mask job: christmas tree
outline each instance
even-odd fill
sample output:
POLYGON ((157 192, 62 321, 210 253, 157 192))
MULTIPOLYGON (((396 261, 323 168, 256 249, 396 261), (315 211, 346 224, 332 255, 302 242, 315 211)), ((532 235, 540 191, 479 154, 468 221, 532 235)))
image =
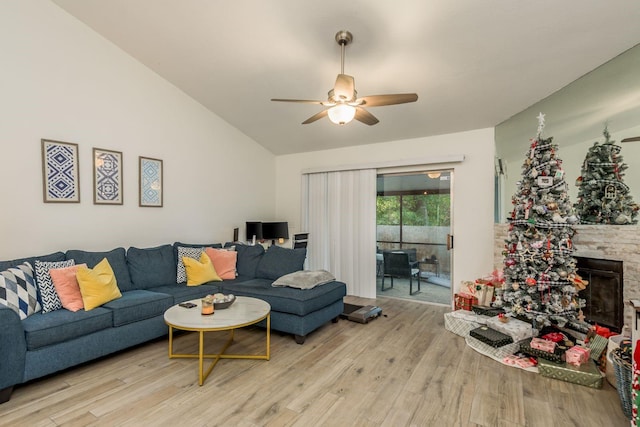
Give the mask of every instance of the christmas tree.
POLYGON ((620 153, 621 147, 617 145, 611 139, 606 126, 603 133, 605 141, 602 145, 596 141, 588 151, 581 169, 581 176, 577 178, 576 184, 579 188, 578 193, 578 200, 574 207, 581 223, 590 224, 636 224, 639 206, 634 203, 629 191, 629 187, 623 182, 624 172, 627 168, 620 153))
POLYGON ((576 273, 576 261, 571 255, 574 250, 571 240, 575 232, 573 226, 578 220, 573 211, 567 192, 568 186, 565 180, 561 159, 557 157, 558 145, 552 143, 553 137, 543 139, 544 115, 540 112, 537 137, 533 139, 522 167, 522 178, 517 184, 517 190, 512 199, 513 207, 505 248, 503 293, 497 305, 502 306, 508 316, 528 319, 537 327, 554 323, 563 325, 569 321, 583 320, 581 309, 585 302, 577 297, 577 293, 587 285, 576 273))

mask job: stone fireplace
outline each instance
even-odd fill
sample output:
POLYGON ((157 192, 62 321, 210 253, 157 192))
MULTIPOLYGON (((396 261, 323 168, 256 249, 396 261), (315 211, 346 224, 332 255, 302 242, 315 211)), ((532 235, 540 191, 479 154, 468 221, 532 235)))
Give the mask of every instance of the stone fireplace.
MULTIPOLYGON (((602 303, 591 320, 618 329, 615 320, 612 326, 599 319, 606 311, 608 318, 615 319, 622 315, 622 324, 632 327, 635 316, 635 312, 627 302, 632 299, 640 299, 640 226, 636 225, 619 226, 615 225, 578 225, 573 240, 576 250, 573 255, 577 260, 590 258, 596 260, 615 261, 608 266, 596 265, 595 270, 611 271, 611 265, 618 265, 621 271, 619 279, 622 285, 620 290, 611 290, 613 286, 617 286, 615 279, 607 273, 601 274, 598 280, 602 280, 604 288, 592 292, 591 297, 596 291, 596 298, 603 297, 611 297, 618 305, 617 309, 608 301, 602 310, 602 303)), ((503 269, 503 258, 502 253, 508 230, 508 224, 494 224, 494 268, 503 269)))

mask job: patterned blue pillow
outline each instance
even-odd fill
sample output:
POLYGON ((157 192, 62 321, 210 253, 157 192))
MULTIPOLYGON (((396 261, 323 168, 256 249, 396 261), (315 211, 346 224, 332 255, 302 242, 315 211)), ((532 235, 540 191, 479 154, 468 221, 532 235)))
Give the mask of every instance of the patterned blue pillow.
POLYGON ((177 249, 177 283, 183 283, 187 281, 186 272, 184 263, 182 259, 184 257, 189 257, 198 260, 205 249, 205 247, 183 247, 179 246, 177 249))
POLYGON ((29 262, 25 262, 15 267, 0 272, 0 304, 4 305, 12 309, 19 315, 21 320, 25 319, 30 315, 40 311, 41 307, 37 299, 37 291, 34 279, 33 268, 29 262))
POLYGON ((62 304, 56 291, 51 277, 48 271, 52 269, 66 268, 75 265, 75 262, 72 258, 71 260, 51 262, 35 260, 35 274, 37 287, 40 293, 40 299, 42 303, 42 312, 45 313, 61 309, 62 308, 62 304))

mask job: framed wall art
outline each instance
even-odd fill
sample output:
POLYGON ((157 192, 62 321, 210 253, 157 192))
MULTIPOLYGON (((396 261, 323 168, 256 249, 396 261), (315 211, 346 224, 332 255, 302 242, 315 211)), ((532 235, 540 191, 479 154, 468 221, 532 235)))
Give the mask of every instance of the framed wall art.
POLYGON ((51 140, 41 139, 42 149, 43 194, 43 202, 48 203, 56 202, 59 203, 80 203, 80 197, 79 174, 78 151, 78 144, 51 140))
POLYGON ((93 148, 93 164, 94 204, 100 204, 123 205, 123 199, 122 172, 123 164, 122 152, 108 150, 97 148, 93 148))
POLYGON ((139 207, 163 207, 163 161, 158 159, 149 158, 140 156, 139 159, 139 207))

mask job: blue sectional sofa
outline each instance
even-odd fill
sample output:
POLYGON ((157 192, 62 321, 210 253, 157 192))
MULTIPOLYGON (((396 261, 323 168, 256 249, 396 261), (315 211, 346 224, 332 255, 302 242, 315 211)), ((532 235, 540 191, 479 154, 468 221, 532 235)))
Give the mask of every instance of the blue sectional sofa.
POLYGON ((122 296, 95 309, 72 312, 65 309, 33 314, 22 320, 16 312, 0 304, 0 404, 8 400, 15 385, 30 381, 165 335, 169 332, 163 318, 165 310, 177 303, 219 292, 261 298, 271 305, 271 329, 292 334, 301 345, 309 333, 331 320, 335 322, 343 311, 343 298, 346 294, 346 284, 336 281, 309 289, 270 286, 279 276, 301 270, 306 256, 306 249, 285 249, 274 245, 265 251, 262 246, 234 245, 237 252, 237 279, 208 283, 198 286, 188 286, 184 283, 177 283, 177 265, 178 247, 221 247, 220 244, 188 244, 177 242, 153 248, 117 248, 107 252, 92 252, 72 250, 47 255, 0 262, 0 272, 25 262, 74 260, 76 264, 85 263, 91 268, 106 257, 113 270, 122 296))

